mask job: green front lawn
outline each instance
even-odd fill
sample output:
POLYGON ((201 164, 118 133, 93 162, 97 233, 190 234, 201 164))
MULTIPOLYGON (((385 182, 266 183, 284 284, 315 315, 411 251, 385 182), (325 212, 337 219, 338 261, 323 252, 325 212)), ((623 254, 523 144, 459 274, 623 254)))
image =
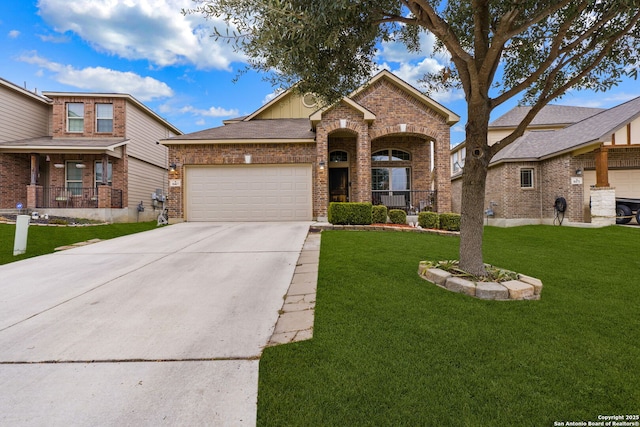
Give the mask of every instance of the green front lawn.
POLYGON ((27 258, 55 252, 54 248, 97 238, 104 240, 129 234, 146 231, 157 227, 157 221, 130 223, 74 227, 58 227, 30 225, 28 230, 27 251, 24 255, 13 256, 13 252, 16 224, 0 224, 0 265, 27 258))
POLYGON ((258 424, 273 426, 554 426, 554 422, 598 421, 598 415, 638 414, 640 410, 640 297, 640 229, 620 227, 594 229, 542 226, 531 226, 505 229, 489 227, 485 229, 485 261, 542 279, 544 285, 541 301, 484 301, 445 291, 417 277, 418 261, 457 258, 458 238, 398 232, 323 231, 314 335, 313 340, 266 349, 260 362, 258 409, 258 424))

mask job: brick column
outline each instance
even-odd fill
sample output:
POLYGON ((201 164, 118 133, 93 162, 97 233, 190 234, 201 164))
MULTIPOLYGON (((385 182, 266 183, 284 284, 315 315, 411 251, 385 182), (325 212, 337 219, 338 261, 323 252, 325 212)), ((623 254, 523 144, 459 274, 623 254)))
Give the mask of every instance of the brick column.
POLYGON ((98 185, 98 208, 111 208, 112 202, 111 197, 112 199, 112 187, 104 185, 98 185))
POLYGON ((371 141, 369 136, 368 127, 365 123, 360 125, 360 131, 358 132, 356 145, 357 167, 356 180, 357 178, 357 190, 355 196, 355 202, 371 202, 371 192, 372 188, 371 179, 371 141))
POLYGON ((591 208, 591 223, 595 226, 603 226, 614 225, 616 220, 616 214, 615 189, 607 187, 593 187, 590 192, 591 208))
POLYGON ((447 127, 446 132, 440 132, 440 137, 434 143, 435 169, 434 167, 435 183, 435 188, 437 191, 437 212, 442 213, 447 212, 451 212, 451 184, 450 161, 450 145, 449 128, 447 127))
POLYGON ((329 170, 328 159, 328 131, 320 124, 317 128, 316 139, 316 149, 315 178, 314 190, 315 194, 314 201, 314 213, 318 220, 326 220, 328 213, 328 200, 329 202, 328 185, 329 170), (325 166, 320 166, 322 161, 325 166))
POLYGON ((34 185, 28 185, 27 188, 27 201, 26 208, 29 209, 36 209, 38 206, 37 199, 38 189, 40 189, 40 193, 42 194, 42 186, 34 185))

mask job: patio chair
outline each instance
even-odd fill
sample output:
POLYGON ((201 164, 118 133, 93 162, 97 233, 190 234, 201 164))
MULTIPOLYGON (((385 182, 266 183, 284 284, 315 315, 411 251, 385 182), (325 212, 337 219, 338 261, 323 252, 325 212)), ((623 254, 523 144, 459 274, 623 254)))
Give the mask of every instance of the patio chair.
POLYGON ((61 192, 55 197, 55 201, 56 201, 58 207, 61 207, 62 204, 64 204, 64 207, 68 207, 70 200, 71 193, 67 190, 61 190, 61 192))

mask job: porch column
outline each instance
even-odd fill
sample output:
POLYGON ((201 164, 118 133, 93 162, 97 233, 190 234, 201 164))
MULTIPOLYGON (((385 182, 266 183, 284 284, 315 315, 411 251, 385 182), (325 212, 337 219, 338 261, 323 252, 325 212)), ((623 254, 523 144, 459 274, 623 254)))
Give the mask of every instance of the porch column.
POLYGON ((103 153, 102 158, 102 181, 101 181, 103 185, 108 185, 108 155, 103 153))
POLYGON ((435 187, 437 192, 436 196, 437 212, 444 213, 451 211, 451 195, 450 150, 450 142, 449 129, 447 126, 446 131, 440 132, 440 137, 434 141, 435 159, 434 175, 435 187))
POLYGON ((107 185, 98 185, 98 208, 111 208, 112 202, 112 188, 107 185))
POLYGON ((30 185, 37 185, 38 171, 39 156, 36 154, 32 153, 30 156, 30 185))
POLYGON ((357 149, 356 153, 357 157, 357 178, 357 191, 355 195, 355 202, 371 202, 372 187, 371 178, 371 143, 366 123, 360 124, 360 130, 357 137, 357 149))
POLYGON ((601 147, 595 151, 596 175, 596 187, 609 187, 608 172, 608 151, 606 147, 601 147))
POLYGON ((328 179, 329 175, 328 154, 328 133, 323 125, 318 125, 316 135, 316 161, 314 166, 315 170, 315 182, 314 189, 315 193, 314 202, 314 212, 318 221, 327 221, 328 215, 328 202, 329 198, 328 179))

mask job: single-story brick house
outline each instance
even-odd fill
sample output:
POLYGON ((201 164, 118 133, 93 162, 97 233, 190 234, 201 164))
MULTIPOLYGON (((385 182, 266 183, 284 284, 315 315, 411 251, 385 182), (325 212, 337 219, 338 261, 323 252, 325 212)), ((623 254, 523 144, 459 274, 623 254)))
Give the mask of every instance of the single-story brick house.
POLYGON ((23 210, 58 216, 87 218, 112 222, 121 222, 156 219, 158 212, 154 212, 152 196, 159 188, 166 194, 168 168, 168 149, 157 143, 160 139, 182 134, 177 128, 164 120, 146 106, 128 94, 97 93, 45 92, 40 95, 0 78, 0 210, 12 212, 20 205, 23 210))
MULTIPOLYGON (((486 208, 494 214, 486 219, 489 224, 503 226, 530 224, 552 224, 563 218, 564 224, 579 223, 610 224, 615 222, 615 197, 640 198, 640 97, 611 108, 605 109, 550 105, 542 110, 523 136, 497 154, 492 160, 488 174, 485 199, 486 208), (566 212, 558 218, 554 205, 557 198, 566 199, 566 212), (603 199, 608 207, 602 213, 603 199)), ((494 143, 512 131, 528 111, 528 107, 516 107, 490 124, 489 142, 494 143)), ((451 163, 455 165, 452 177, 453 211, 460 212, 464 149, 464 143, 452 149, 451 163)))
POLYGON ((169 194, 169 221, 262 221, 326 219, 330 201, 371 202, 404 209, 410 212, 427 209, 450 211, 451 205, 449 155, 450 127, 460 120, 458 116, 388 71, 382 71, 360 88, 334 105, 321 108, 312 94, 300 95, 290 88, 248 116, 226 121, 223 126, 161 140, 169 148, 170 177, 169 194))

